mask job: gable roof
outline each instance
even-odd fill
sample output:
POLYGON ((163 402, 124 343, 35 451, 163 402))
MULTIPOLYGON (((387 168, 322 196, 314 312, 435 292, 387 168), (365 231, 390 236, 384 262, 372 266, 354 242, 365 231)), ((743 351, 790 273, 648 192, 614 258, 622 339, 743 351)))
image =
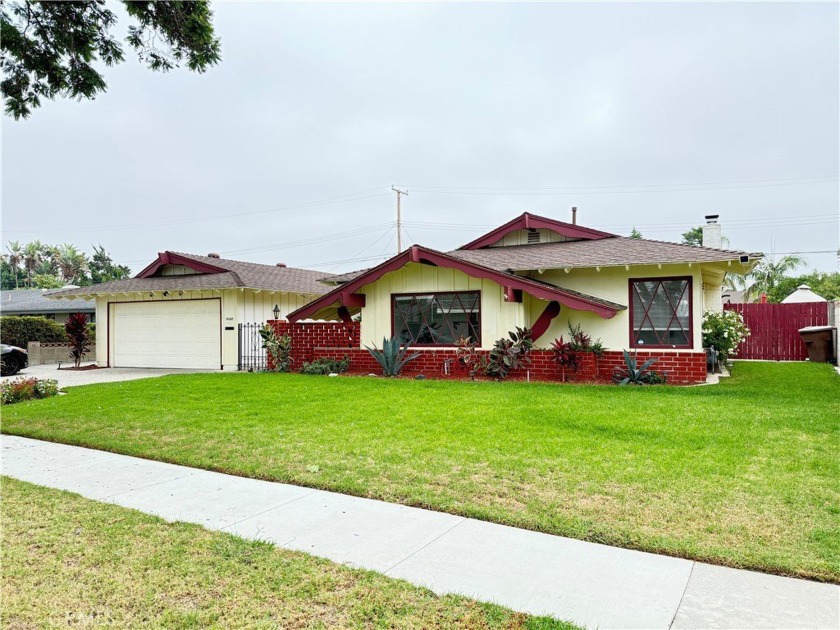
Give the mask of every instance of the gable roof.
POLYGON ((104 283, 87 287, 52 292, 49 296, 54 298, 140 291, 204 290, 238 288, 245 288, 268 291, 276 291, 309 295, 321 295, 329 289, 319 279, 325 278, 325 274, 318 271, 254 263, 185 253, 167 251, 159 254, 157 258, 134 278, 104 283), (197 273, 172 276, 153 275, 166 264, 183 265, 193 269, 197 273))
POLYGON ((322 309, 333 306, 337 302, 344 304, 352 300, 351 296, 357 289, 374 282, 387 273, 399 269, 409 262, 422 263, 447 268, 457 269, 473 277, 489 279, 504 287, 523 291, 540 299, 551 301, 556 301, 573 309, 591 311, 605 318, 611 318, 620 310, 625 310, 625 306, 599 298, 559 287, 545 282, 506 273, 472 262, 457 258, 452 255, 416 245, 415 245, 377 266, 358 275, 353 279, 287 315, 288 321, 292 322, 310 317, 322 309))
MULTIPOLYGON (((761 254, 694 246, 661 241, 616 236, 604 239, 572 241, 467 250, 461 249, 449 252, 452 256, 501 270, 523 271, 542 269, 607 267, 611 266, 739 261, 743 257, 753 260, 760 258, 761 254)), ((334 277, 328 281, 337 281, 334 277)))
POLYGON ((86 312, 91 313, 95 311, 95 305, 93 301, 88 299, 76 299, 60 302, 47 297, 56 291, 52 290, 31 289, 17 289, 0 291, 0 312, 7 315, 16 314, 29 314, 75 312, 86 312))
POLYGON ((465 250, 473 250, 487 247, 499 241, 506 235, 512 232, 524 229, 532 230, 539 229, 548 229, 571 239, 593 240, 613 237, 617 235, 574 224, 572 224, 525 212, 521 215, 468 243, 458 249, 465 250))

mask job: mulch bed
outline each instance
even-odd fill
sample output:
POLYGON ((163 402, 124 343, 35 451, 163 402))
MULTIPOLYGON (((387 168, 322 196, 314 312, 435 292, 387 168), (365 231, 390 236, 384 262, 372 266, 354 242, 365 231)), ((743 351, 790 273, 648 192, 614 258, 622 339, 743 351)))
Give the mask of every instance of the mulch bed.
POLYGON ((91 365, 81 366, 77 368, 75 367, 60 367, 56 369, 65 371, 86 371, 100 369, 108 369, 103 366, 99 366, 95 364, 89 364, 91 365))

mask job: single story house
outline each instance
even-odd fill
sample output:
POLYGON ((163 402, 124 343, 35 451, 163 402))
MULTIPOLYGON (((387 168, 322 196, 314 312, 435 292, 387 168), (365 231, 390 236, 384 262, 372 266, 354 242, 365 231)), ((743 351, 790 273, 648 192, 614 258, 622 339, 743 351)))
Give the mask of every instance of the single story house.
POLYGON ((98 366, 211 369, 236 370, 238 363, 238 324, 282 318, 329 290, 323 282, 324 272, 291 268, 283 264, 267 265, 223 259, 217 254, 199 255, 164 251, 134 278, 51 292, 50 298, 61 300, 94 300, 99 325, 96 361, 98 366))
POLYGON ((80 298, 57 301, 48 298, 54 290, 37 289, 26 289, 4 290, 0 293, 0 314, 18 316, 37 316, 52 320, 60 324, 64 324, 70 314, 81 313, 88 315, 90 321, 95 323, 95 304, 92 299, 80 298))
MULTIPOLYGON (((529 213, 525 213, 453 251, 443 252, 416 244, 374 268, 322 279, 334 288, 289 313, 279 330, 294 331, 293 323, 308 319, 340 321, 347 327, 358 325, 358 346, 381 345, 383 338, 396 336, 425 354, 415 365, 431 370, 454 354, 455 341, 461 336, 471 337, 484 351, 517 327, 531 327, 544 370, 548 370, 551 341, 563 335, 568 339, 568 325, 578 325, 594 339, 599 338, 608 350, 602 361, 602 377, 620 363, 623 349, 637 350, 640 357, 656 356, 675 382, 691 382, 705 379, 705 354, 702 347, 702 314, 705 309, 721 310, 721 289, 726 273, 744 274, 750 271, 762 254, 720 249, 720 227, 715 214, 706 218, 703 247, 625 237, 529 213)), ((365 363, 365 352, 351 354, 351 359, 365 363)))

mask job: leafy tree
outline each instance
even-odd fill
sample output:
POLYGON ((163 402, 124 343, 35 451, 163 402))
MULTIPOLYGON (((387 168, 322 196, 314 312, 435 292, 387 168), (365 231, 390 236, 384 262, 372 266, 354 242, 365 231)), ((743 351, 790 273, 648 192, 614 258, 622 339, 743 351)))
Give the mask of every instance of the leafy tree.
POLYGON ((33 277, 33 283, 34 287, 42 289, 54 289, 61 288, 63 285, 62 281, 55 275, 41 274, 35 274, 33 277))
MULTIPOLYGON (((52 99, 57 97, 93 99, 107 88, 104 78, 93 64, 98 61, 110 66, 125 60, 122 44, 110 33, 118 20, 116 14, 108 8, 105 0, 78 2, 39 2, 25 0, 3 2, 0 14, 0 64, 4 77, 0 85, 6 104, 6 113, 17 119, 28 117, 33 109, 41 105, 41 98, 52 99)), ((151 70, 167 71, 184 63, 192 71, 203 72, 220 60, 220 40, 215 36, 209 4, 205 1, 124 1, 123 5, 131 20, 126 41, 151 70)))
POLYGON ((840 272, 830 273, 815 271, 808 274, 796 276, 787 276, 780 279, 773 289, 768 292, 768 302, 780 302, 796 290, 798 286, 806 283, 814 292, 828 300, 840 300, 840 272))
POLYGON ((24 279, 23 276, 23 271, 18 267, 12 268, 5 256, 0 261, 0 287, 3 290, 12 290, 17 288, 24 279))
POLYGON ((703 229, 701 225, 688 230, 682 234, 682 244, 697 246, 702 246, 703 238, 703 229))
POLYGON ((100 244, 99 246, 93 245, 94 253, 89 262, 90 279, 93 284, 128 278, 131 273, 130 267, 123 265, 116 265, 110 256, 100 244))
POLYGON ((640 231, 634 226, 633 227, 630 234, 630 238, 637 239, 642 239, 643 237, 640 231))

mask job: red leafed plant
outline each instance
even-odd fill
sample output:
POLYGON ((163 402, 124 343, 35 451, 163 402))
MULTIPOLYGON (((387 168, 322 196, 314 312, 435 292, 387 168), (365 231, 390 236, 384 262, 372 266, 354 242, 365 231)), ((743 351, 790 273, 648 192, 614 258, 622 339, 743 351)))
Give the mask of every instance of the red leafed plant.
POLYGON ((76 313, 70 315, 65 323, 65 330, 71 348, 70 352, 70 356, 74 361, 74 366, 78 369, 83 358, 90 349, 89 344, 90 340, 88 326, 88 319, 86 314, 82 313, 76 313))
POLYGON ((560 338, 553 341, 551 349, 553 353, 552 360, 557 363, 561 370, 562 380, 566 380, 565 376, 566 370, 576 372, 580 369, 581 361, 579 354, 573 342, 565 342, 562 336, 560 338))

